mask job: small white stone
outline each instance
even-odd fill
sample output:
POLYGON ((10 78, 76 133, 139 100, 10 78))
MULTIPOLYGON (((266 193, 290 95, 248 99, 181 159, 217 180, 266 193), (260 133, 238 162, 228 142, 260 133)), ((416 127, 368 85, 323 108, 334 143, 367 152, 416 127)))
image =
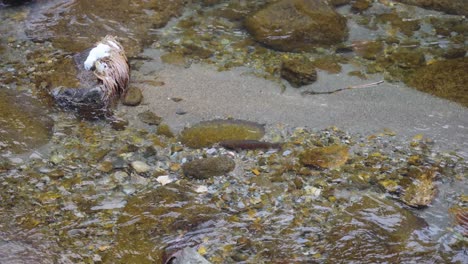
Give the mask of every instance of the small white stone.
POLYGON ((204 193, 208 192, 208 190, 207 186, 201 185, 202 186, 198 186, 195 190, 195 192, 200 193, 204 193))
POLYGON ((144 162, 140 161, 133 161, 131 164, 132 168, 138 173, 143 173, 147 172, 152 168, 149 165, 144 162))
POLYGON ((287 150, 283 152, 282 155, 283 156, 288 156, 293 152, 291 150, 287 150))
POLYGON ((207 150, 206 153, 210 155, 212 155, 216 153, 218 151, 214 148, 211 148, 207 150))
POLYGON ((157 177, 156 181, 157 181, 162 185, 164 186, 165 185, 169 183, 173 182, 173 178, 172 180, 169 175, 164 175, 157 177))

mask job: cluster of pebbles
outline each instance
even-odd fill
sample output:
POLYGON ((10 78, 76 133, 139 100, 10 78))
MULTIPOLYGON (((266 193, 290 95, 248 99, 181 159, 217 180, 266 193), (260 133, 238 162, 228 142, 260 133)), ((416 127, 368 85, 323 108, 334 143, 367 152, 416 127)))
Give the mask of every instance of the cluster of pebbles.
MULTIPOLYGON (((213 263, 232 263, 240 261, 283 261, 289 259, 297 261, 334 259, 336 253, 330 248, 342 239, 333 231, 348 220, 342 212, 347 210, 357 217, 369 208, 382 207, 375 212, 378 222, 390 214, 401 222, 389 224, 395 229, 383 234, 396 243, 410 243, 412 232, 428 228, 424 219, 419 218, 418 211, 436 201, 437 190, 450 182, 459 185, 466 183, 466 162, 455 153, 439 153, 433 150, 431 140, 418 136, 406 145, 396 141, 393 132, 387 131, 366 138, 353 136, 334 128, 313 132, 304 128, 289 131, 281 126, 264 128, 256 123, 234 120, 219 120, 204 122, 186 129, 177 135, 142 129, 130 128, 115 130, 105 122, 92 123, 70 118, 64 113, 59 118, 47 153, 34 152, 28 158, 4 157, 0 164, 0 197, 3 205, 0 215, 5 228, 23 231, 17 236, 14 231, 8 239, 26 241, 35 244, 42 250, 54 253, 48 257, 68 259, 73 262, 141 261, 147 263, 188 246, 196 248, 200 254, 213 263), (257 128, 259 133, 242 133, 257 128), (188 148, 191 142, 204 142, 188 148)), ((417 248, 432 252, 439 260, 456 259, 466 226, 452 222, 453 231, 442 234, 451 238, 448 252, 433 252, 436 241, 424 241, 417 248)), ((466 214, 466 198, 462 193, 455 191, 444 198, 461 220, 466 214)), ((353 228, 378 232, 369 221, 366 225, 353 228)), ((383 258, 387 252, 376 249, 368 249, 383 258)), ((364 237, 353 237, 360 243, 367 243, 364 237)), ((349 244, 345 249, 358 250, 349 244)), ((447 217, 448 211, 438 213, 447 217)), ((409 254, 403 247, 402 253, 409 254)))

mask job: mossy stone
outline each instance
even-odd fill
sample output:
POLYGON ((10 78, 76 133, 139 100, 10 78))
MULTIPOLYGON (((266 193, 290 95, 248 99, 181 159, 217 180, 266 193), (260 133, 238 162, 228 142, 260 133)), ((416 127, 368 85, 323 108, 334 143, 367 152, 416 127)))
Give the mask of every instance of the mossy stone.
POLYGON ((281 0, 270 4, 249 16, 245 21, 245 26, 255 40, 275 49, 283 51, 297 51, 308 50, 317 45, 327 45, 339 43, 346 39, 348 34, 347 30, 346 19, 335 11, 327 2, 320 0, 281 0))
POLYGON ((449 14, 463 15, 468 16, 468 5, 466 0, 396 0, 399 2, 405 3, 407 4, 419 6, 423 8, 431 9, 445 12, 449 14))
POLYGON ((283 61, 281 68, 281 77, 288 81, 293 87, 299 87, 305 85, 311 84, 317 80, 317 72, 312 62, 308 60, 298 59, 293 60, 287 60, 283 61))
POLYGON ((433 95, 451 100, 459 103, 468 108, 468 76, 467 72, 468 66, 468 57, 464 57, 458 59, 439 61, 423 67, 417 70, 404 81, 410 86, 433 95))
POLYGON ((182 166, 183 171, 185 176, 192 177, 198 179, 207 179, 214 176, 220 176, 228 173, 235 168, 235 163, 233 159, 227 156, 221 156, 219 157, 213 157, 195 160, 184 164, 182 166))
POLYGON ((317 167, 323 169, 330 169, 337 168, 345 164, 348 159, 349 155, 349 147, 342 145, 330 145, 332 146, 314 148, 306 150, 300 154, 300 160, 303 165, 317 167))
POLYGON ((214 120, 201 122, 189 128, 185 128, 180 134, 179 139, 185 145, 192 148, 200 148, 207 147, 219 142, 226 140, 241 140, 245 139, 258 140, 262 138, 265 132, 263 125, 252 122, 240 120, 214 120))
POLYGON ((141 91, 139 88, 132 86, 133 87, 129 87, 122 101, 123 104, 129 106, 136 106, 140 104, 143 98, 143 96, 141 91))
POLYGON ((351 9, 355 12, 362 12, 368 9, 372 6, 372 2, 369 0, 357 0, 352 4, 351 9))

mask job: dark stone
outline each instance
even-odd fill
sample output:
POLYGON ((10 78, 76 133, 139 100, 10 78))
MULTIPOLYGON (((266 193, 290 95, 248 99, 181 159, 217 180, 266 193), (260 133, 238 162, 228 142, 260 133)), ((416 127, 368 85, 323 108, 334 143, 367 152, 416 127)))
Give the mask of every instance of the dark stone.
POLYGON ((184 173, 184 175, 198 179, 206 179, 215 176, 220 176, 226 174, 231 171, 235 168, 235 164, 234 160, 226 156, 222 156, 218 157, 214 157, 195 160, 187 163, 183 164, 182 168, 184 173))
POLYGON ((468 4, 466 0, 396 0, 406 4, 419 6, 423 8, 431 9, 440 11, 445 12, 449 14, 463 15, 468 16, 468 4))
POLYGON ((132 86, 127 91, 122 101, 123 104, 129 106, 136 106, 140 104, 143 98, 143 96, 141 91, 139 88, 132 86))
POLYGON ((340 6, 348 4, 352 1, 350 0, 333 0, 329 1, 331 5, 336 6, 340 6))
POLYGON ((281 77, 288 81, 293 87, 299 87, 305 85, 311 84, 317 80, 317 72, 313 63, 309 61, 303 60, 289 60, 283 62, 281 68, 281 77))
POLYGON ((352 5, 351 9, 355 12, 357 12, 359 13, 364 11, 368 9, 372 6, 372 2, 369 0, 356 0, 352 5))
MULTIPOLYGON (((21 93, 14 90, 6 89, 0 89, 0 153, 5 154, 9 152, 18 153, 29 151, 47 143, 53 134, 52 129, 54 125, 54 121, 49 117, 47 108, 36 99, 25 93, 21 93)), ((0 164, 0 171, 2 170, 0 164)))
POLYGON ((143 112, 138 114, 138 118, 143 122, 150 125, 159 125, 161 122, 162 120, 163 119, 152 112, 148 110, 148 111, 143 112))
POLYGON ((346 18, 336 12, 326 1, 320 0, 282 0, 268 5, 247 18, 245 22, 245 26, 255 40, 275 49, 283 51, 299 51, 308 50, 318 45, 327 45, 339 43, 346 39, 348 34, 347 31, 346 18))

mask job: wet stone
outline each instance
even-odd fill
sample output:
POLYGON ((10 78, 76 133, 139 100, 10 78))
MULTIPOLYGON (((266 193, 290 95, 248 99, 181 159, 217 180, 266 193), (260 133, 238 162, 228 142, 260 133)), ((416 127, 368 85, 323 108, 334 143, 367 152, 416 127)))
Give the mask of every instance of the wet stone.
POLYGON ((334 145, 330 146, 308 149, 300 154, 300 159, 301 163, 307 166, 312 166, 324 169, 328 169, 337 168, 345 164, 348 159, 349 155, 349 147, 342 145, 334 145))
POLYGON ((156 135, 162 135, 173 139, 174 135, 170 128, 167 124, 160 124, 157 129, 156 133, 158 134, 156 135))
POLYGON ((152 112, 148 110, 148 111, 143 112, 138 114, 138 118, 143 122, 149 125, 159 125, 161 122, 162 120, 163 119, 152 112))
POLYGON ((281 77, 286 80, 294 87, 299 87, 313 83, 317 80, 317 72, 314 63, 308 60, 302 60, 299 59, 295 60, 289 60, 283 61, 281 68, 281 77))
POLYGON ((152 168, 149 165, 142 161, 133 161, 131 164, 132 168, 138 173, 143 173, 147 172, 152 168))
POLYGON ((234 160, 229 157, 225 156, 219 156, 221 157, 216 157, 200 159, 189 162, 182 165, 182 170, 183 168, 184 175, 198 179, 206 179, 215 176, 220 176, 228 173, 235 168, 235 164, 234 160))
POLYGON ((254 13, 247 18, 245 22, 245 26, 254 39, 270 47, 283 51, 297 51, 310 49, 314 45, 326 45, 339 43, 347 38, 347 31, 346 18, 334 11, 334 9, 325 2, 320 0, 281 0, 268 5, 259 11, 254 13))
POLYGON ((401 197, 401 201, 408 205, 412 207, 418 208, 427 207, 433 201, 437 194, 437 189, 434 182, 434 171, 428 171, 420 174, 405 188, 401 197))
POLYGON ((141 91, 139 88, 132 86, 133 87, 129 87, 122 101, 122 104, 129 106, 136 106, 140 104, 143 98, 143 96, 141 91))
POLYGON ((265 131, 264 127, 257 123, 240 120, 214 120, 208 121, 201 122, 191 127, 185 129, 181 132, 179 137, 182 143, 191 148, 198 148, 207 147, 224 140, 258 140, 264 135, 265 131))
POLYGON ((45 107, 41 105, 38 101, 30 96, 7 89, 0 89, 0 152, 4 153, 10 151, 14 153, 19 153, 31 150, 47 143, 52 135, 52 128, 54 124, 53 120, 48 117, 48 112, 45 107))

